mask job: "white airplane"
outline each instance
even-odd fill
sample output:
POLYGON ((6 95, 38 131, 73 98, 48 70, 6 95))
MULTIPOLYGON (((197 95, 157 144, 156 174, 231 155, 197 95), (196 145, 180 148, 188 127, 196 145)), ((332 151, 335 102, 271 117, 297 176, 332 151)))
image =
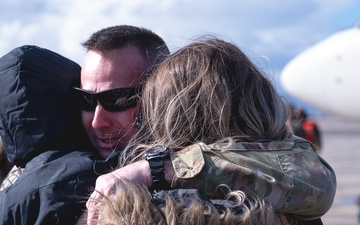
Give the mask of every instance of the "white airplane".
POLYGON ((360 25, 337 33, 316 44, 298 55, 285 66, 281 74, 281 83, 284 89, 293 96, 318 108, 323 110, 343 117, 344 118, 360 122, 360 25))

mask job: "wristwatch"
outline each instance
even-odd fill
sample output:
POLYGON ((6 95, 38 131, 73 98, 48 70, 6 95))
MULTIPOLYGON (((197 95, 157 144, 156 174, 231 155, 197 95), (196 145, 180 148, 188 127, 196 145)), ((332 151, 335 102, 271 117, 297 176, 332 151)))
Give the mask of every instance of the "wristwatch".
POLYGON ((170 188, 170 184, 165 180, 164 167, 164 160, 170 158, 170 152, 168 148, 162 145, 158 145, 148 149, 144 154, 144 159, 148 161, 150 167, 152 179, 153 180, 151 189, 156 190, 161 190, 168 189, 170 188))

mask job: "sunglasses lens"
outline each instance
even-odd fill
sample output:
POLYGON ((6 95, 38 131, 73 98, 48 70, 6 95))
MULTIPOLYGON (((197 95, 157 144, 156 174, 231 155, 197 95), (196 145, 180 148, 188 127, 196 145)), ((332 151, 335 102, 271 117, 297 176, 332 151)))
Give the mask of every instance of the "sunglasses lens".
POLYGON ((80 110, 87 111, 93 111, 95 108, 97 103, 96 100, 92 94, 82 91, 84 90, 78 89, 73 89, 74 97, 76 103, 80 110))
POLYGON ((104 109, 111 112, 121 111, 134 107, 137 103, 137 99, 135 96, 136 92, 136 88, 120 88, 111 90, 102 93, 98 95, 98 100, 104 109))
POLYGON ((137 101, 135 100, 128 99, 124 98, 120 98, 114 102, 113 101, 109 102, 108 100, 104 101, 100 101, 100 103, 105 110, 112 112, 121 111, 134 107, 137 103, 137 101))
POLYGON ((137 105, 137 100, 136 93, 138 93, 138 88, 119 88, 97 93, 88 92, 79 88, 74 88, 74 97, 77 105, 81 110, 86 111, 93 111, 96 107, 98 101, 105 110, 112 112, 122 111, 133 107, 137 105))

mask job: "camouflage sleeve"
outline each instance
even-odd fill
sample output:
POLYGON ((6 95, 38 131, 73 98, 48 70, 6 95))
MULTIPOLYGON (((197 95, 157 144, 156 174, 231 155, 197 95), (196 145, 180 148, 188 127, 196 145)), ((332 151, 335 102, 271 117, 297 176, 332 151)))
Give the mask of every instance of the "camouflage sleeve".
POLYGON ((328 164, 324 161, 314 152, 309 143, 305 142, 303 144, 285 143, 262 146, 251 144, 254 146, 239 146, 235 149, 229 149, 225 151, 217 150, 201 143, 190 146, 182 151, 170 154, 175 171, 176 177, 173 187, 180 188, 199 188, 210 196, 214 195, 216 187, 221 184, 225 184, 235 190, 241 190, 249 195, 254 194, 258 196, 263 197, 268 201, 277 209, 284 213, 288 213, 293 214, 300 219, 306 220, 318 218, 322 216, 330 209, 335 195, 336 185, 336 181, 334 172, 328 164))

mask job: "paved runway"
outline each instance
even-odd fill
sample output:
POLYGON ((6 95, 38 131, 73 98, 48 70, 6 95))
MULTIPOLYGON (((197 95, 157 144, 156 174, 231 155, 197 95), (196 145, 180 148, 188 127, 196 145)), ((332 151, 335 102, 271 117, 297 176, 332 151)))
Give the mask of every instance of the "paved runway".
POLYGON ((351 122, 341 119, 333 117, 318 117, 320 118, 315 118, 322 133, 323 146, 321 150, 320 155, 334 168, 337 178, 337 191, 334 203, 329 212, 322 218, 324 225, 358 225, 357 214, 359 209, 356 203, 356 198, 360 193, 360 123, 351 122))

